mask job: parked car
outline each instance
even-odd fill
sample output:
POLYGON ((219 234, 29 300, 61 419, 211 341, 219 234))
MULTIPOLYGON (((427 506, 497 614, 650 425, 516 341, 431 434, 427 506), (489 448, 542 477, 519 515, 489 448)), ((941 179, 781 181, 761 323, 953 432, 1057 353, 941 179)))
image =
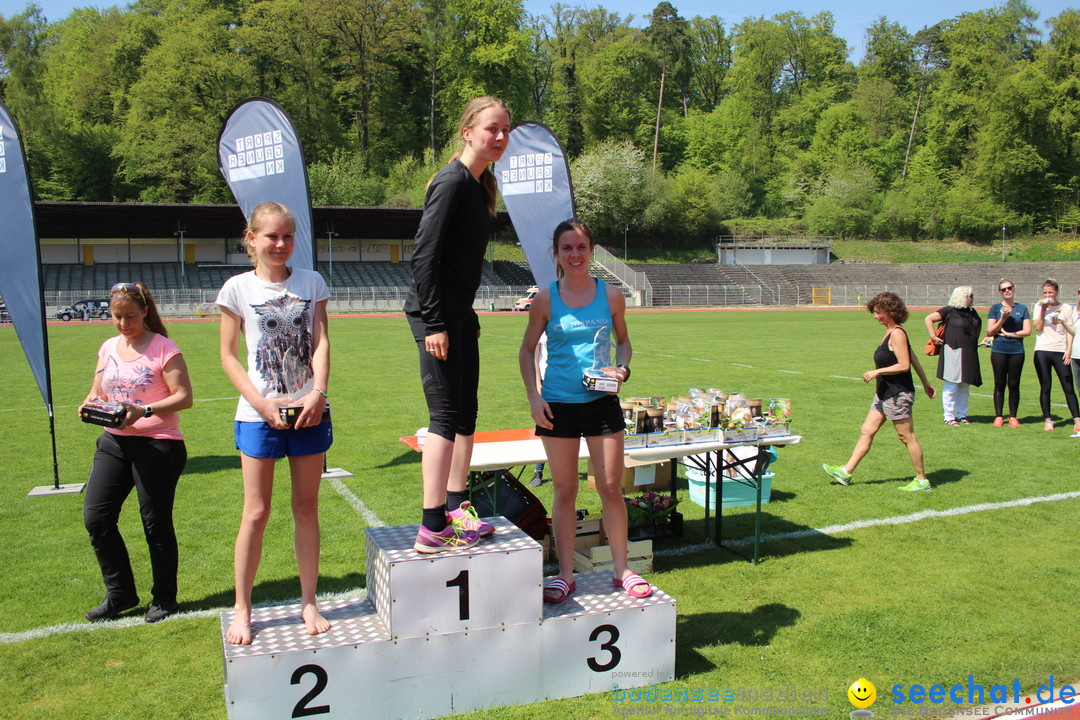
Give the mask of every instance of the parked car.
POLYGON ((528 311, 535 297, 539 291, 538 287, 534 286, 527 291, 525 296, 515 301, 513 308, 514 311, 528 311))
POLYGON ((8 311, 6 307, 6 303, 0 301, 0 324, 4 324, 12 322, 8 311))
POLYGON ((88 313, 89 319, 107 319, 110 315, 109 298, 102 299, 88 299, 79 301, 56 312, 55 317, 64 321, 68 321, 73 319, 83 319, 88 313))

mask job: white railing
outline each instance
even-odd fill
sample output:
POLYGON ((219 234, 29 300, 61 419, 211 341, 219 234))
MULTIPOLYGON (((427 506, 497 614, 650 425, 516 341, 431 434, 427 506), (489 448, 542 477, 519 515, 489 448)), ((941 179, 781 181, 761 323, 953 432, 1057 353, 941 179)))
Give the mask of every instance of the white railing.
MULTIPOLYGON (((749 284, 745 285, 678 285, 660 286, 653 289, 653 306, 731 306, 746 305, 790 307, 810 305, 812 288, 789 284, 773 286, 749 284)), ((878 293, 888 291, 893 292, 902 298, 908 306, 938 308, 947 304, 954 286, 938 284, 840 284, 836 285, 822 284, 815 287, 832 289, 831 306, 861 308, 878 293)), ((996 284, 972 285, 976 308, 985 308, 998 300, 996 284)))
MULTIPOLYGON (((337 287, 331 288, 332 296, 328 304, 328 312, 333 313, 372 312, 401 312, 409 290, 409 286, 337 287)), ((166 317, 194 317, 218 314, 215 302, 218 290, 212 289, 170 289, 155 291, 154 297, 162 315, 166 317)), ((528 286, 480 286, 473 306, 477 311, 511 310, 515 301, 526 294, 528 286)), ((66 291, 46 291, 45 296, 47 319, 54 319, 57 311, 79 300, 107 296, 107 294, 66 291)))
MULTIPOLYGON (((793 307, 811 305, 812 287, 791 284, 771 285, 749 283, 745 284, 678 284, 649 287, 642 292, 640 306, 712 307, 738 306, 793 307)), ((814 286, 831 289, 831 306, 860 308, 877 293, 887 291, 897 293, 909 307, 939 308, 946 305, 954 286, 937 284, 824 284, 814 286)), ((409 289, 405 286, 348 287, 332 287, 328 309, 330 313, 378 312, 401 312, 409 289)), ((195 317, 216 314, 216 289, 176 289, 155 291, 155 298, 164 317, 195 317)), ((480 286, 473 308, 479 311, 511 311, 514 301, 525 295, 527 286, 480 286)), ((79 300, 107 296, 107 294, 66 291, 46 291, 45 298, 48 319, 54 319, 57 311, 79 300)), ((996 284, 973 285, 977 308, 985 308, 998 300, 996 284)), ((1027 298, 1029 307, 1037 298, 1027 298)))
POLYGON ((593 261, 598 263, 610 272, 633 292, 632 304, 639 306, 649 306, 653 304, 652 294, 653 288, 645 273, 635 271, 600 245, 595 245, 593 249, 593 261))

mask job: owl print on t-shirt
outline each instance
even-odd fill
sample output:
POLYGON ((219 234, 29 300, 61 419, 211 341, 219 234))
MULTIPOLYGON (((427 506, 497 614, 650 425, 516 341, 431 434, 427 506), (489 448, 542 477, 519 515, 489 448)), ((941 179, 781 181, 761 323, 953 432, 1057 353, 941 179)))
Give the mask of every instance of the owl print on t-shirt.
POLYGON ((256 370, 270 391, 288 395, 300 390, 314 374, 311 366, 312 340, 307 311, 311 301, 290 295, 284 294, 259 305, 251 305, 258 319, 261 336, 256 349, 256 370))

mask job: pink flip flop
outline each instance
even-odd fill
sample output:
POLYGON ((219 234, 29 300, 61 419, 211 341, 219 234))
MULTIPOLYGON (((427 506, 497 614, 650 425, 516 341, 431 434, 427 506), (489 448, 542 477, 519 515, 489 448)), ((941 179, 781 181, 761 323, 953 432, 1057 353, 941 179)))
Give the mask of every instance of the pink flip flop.
POLYGON ((576 581, 571 581, 569 584, 560 577, 554 577, 545 579, 543 588, 544 594, 543 596, 544 602, 555 604, 561 603, 566 600, 569 595, 576 590, 576 581), (556 597, 549 597, 547 591, 552 591, 558 593, 556 597))
POLYGON ((630 596, 637 599, 643 599, 649 597, 653 593, 653 589, 651 585, 637 574, 632 573, 621 581, 612 577, 612 582, 614 586, 622 588, 630 596), (643 585, 646 586, 647 590, 642 590, 636 589, 643 585))

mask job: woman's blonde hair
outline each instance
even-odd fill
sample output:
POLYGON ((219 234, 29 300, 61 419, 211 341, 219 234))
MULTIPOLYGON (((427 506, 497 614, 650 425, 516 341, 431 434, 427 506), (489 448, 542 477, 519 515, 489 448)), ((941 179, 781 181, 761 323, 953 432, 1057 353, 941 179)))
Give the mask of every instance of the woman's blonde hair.
POLYGON ((1060 291, 1060 287, 1058 281, 1053 278, 1047 278, 1041 285, 1040 287, 1053 287, 1056 291, 1060 291))
POLYGON ((290 222, 295 233, 297 223, 295 217, 287 207, 280 203, 272 201, 265 201, 256 205, 252 212, 245 229, 245 241, 244 246, 253 266, 258 267, 258 259, 252 244, 248 242, 249 236, 257 235, 261 228, 265 226, 268 217, 286 217, 290 222))
POLYGON ((959 286, 954 289, 949 300, 948 305, 955 308, 963 308, 967 306, 967 297, 972 294, 972 290, 971 286, 959 286))
MULTIPOLYGON (((466 105, 459 120, 458 135, 459 146, 447 163, 448 164, 461 157, 465 148, 464 132, 476 125, 478 115, 488 108, 495 107, 507 112, 508 116, 512 116, 511 111, 503 100, 492 96, 480 96, 469 101, 466 105)), ((484 188, 489 212, 492 216, 496 216, 497 193, 498 189, 496 178, 490 168, 486 168, 479 179, 484 188)), ((429 179, 428 184, 434 179, 434 175, 429 179)))

